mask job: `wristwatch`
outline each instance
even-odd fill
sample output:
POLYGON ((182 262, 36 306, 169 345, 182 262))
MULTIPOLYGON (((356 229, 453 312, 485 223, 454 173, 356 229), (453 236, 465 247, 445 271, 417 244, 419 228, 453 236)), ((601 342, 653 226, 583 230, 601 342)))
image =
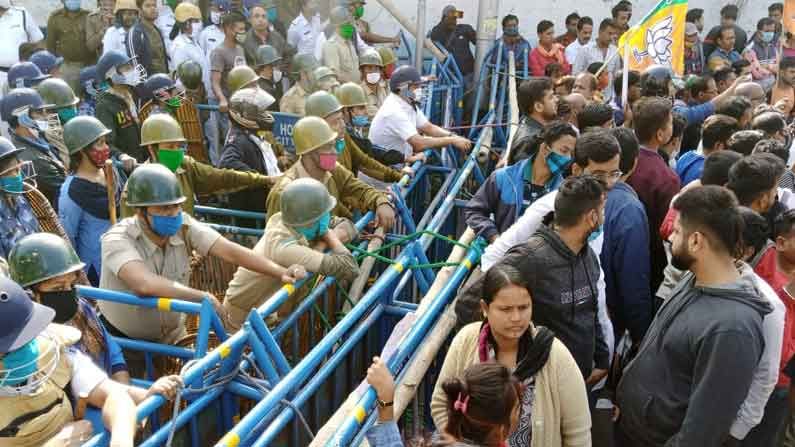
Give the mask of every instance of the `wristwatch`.
POLYGON ((385 408, 393 406, 394 402, 395 401, 392 401, 386 402, 377 398, 376 400, 379 407, 380 408, 385 408))

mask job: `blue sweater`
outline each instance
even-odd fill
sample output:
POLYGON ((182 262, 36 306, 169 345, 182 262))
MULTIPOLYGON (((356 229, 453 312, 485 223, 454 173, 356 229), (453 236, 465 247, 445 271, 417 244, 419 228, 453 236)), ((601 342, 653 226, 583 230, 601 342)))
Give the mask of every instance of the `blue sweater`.
POLYGON ((694 150, 685 153, 677 161, 675 170, 680 179, 683 186, 694 180, 700 179, 702 174, 705 157, 694 150))
POLYGON ((619 182, 609 191, 605 208, 604 239, 600 260, 604 275, 606 287, 606 301, 611 314, 617 341, 624 331, 628 329, 634 342, 640 342, 653 318, 652 296, 650 286, 650 272, 651 266, 647 217, 644 206, 631 186, 623 182, 619 182))

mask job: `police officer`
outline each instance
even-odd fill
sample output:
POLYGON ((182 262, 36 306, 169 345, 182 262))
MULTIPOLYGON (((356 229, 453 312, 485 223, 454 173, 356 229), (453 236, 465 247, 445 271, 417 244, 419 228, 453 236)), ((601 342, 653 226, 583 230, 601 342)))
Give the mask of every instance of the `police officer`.
POLYGON ((274 111, 278 111, 278 104, 283 95, 283 85, 282 80, 283 74, 280 68, 281 57, 275 48, 269 45, 262 45, 256 49, 255 68, 257 74, 260 78, 258 81, 260 87, 268 93, 275 99, 274 103, 270 106, 269 110, 274 111))
POLYGON ((72 89, 63 79, 51 78, 43 81, 35 88, 42 98, 45 104, 51 105, 57 115, 57 120, 49 126, 45 132, 45 136, 50 145, 57 150, 58 157, 63 163, 67 170, 69 169, 69 154, 63 139, 63 127, 66 123, 77 115, 77 106, 79 100, 72 89))
MULTIPOLYGON (((273 276, 283 282, 291 283, 305 275, 302 269, 282 267, 244 247, 229 241, 207 225, 196 220, 182 210, 186 200, 178 179, 171 170, 154 163, 140 166, 128 179, 126 204, 135 210, 135 214, 112 227, 102 238, 102 271, 100 288, 128 292, 144 297, 171 297, 194 302, 210 301, 223 321, 226 313, 217 299, 207 292, 190 288, 190 260, 193 250, 204 256, 209 254, 264 275, 273 276)), ((103 301, 98 304, 108 330, 130 337, 163 343, 174 343, 185 335, 184 314, 167 312, 103 301)))
POLYGON ((353 42, 355 35, 356 29, 353 23, 353 18, 345 7, 339 6, 331 9, 330 21, 333 31, 333 35, 323 44, 322 51, 321 63, 330 68, 341 82, 359 82, 360 80, 358 52, 353 42))
MULTIPOLYGON (((291 182, 284 188, 279 212, 269 218, 264 234, 254 247, 254 252, 283 266, 300 264, 309 272, 335 277, 339 281, 351 280, 359 275, 359 269, 355 259, 343 244, 355 238, 357 233, 354 224, 347 219, 332 217, 331 212, 336 207, 336 201, 319 181, 309 178, 301 178, 291 182), (330 251, 324 254, 326 247, 330 251)), ((258 274, 240 266, 236 272, 227 290, 224 305, 229 314, 229 330, 238 330, 251 309, 259 306, 282 285, 274 278, 258 274)), ((306 288, 291 295, 288 301, 278 309, 278 316, 287 316, 307 293, 306 288)), ((271 318, 268 323, 273 323, 275 319, 271 318)))
POLYGON ((0 301, 0 405, 4 409, 0 414, 0 444, 21 447, 36 447, 48 445, 77 445, 89 439, 92 433, 91 423, 84 420, 75 422, 70 396, 87 396, 87 404, 102 410, 102 418, 110 432, 110 445, 132 445, 136 429, 136 404, 157 393, 169 400, 174 398, 182 384, 180 376, 166 376, 155 382, 148 390, 124 385, 109 378, 106 373, 92 362, 91 358, 75 346, 81 339, 81 331, 72 327, 52 323, 56 311, 31 300, 28 294, 15 282, 5 277, 0 277, 0 294, 4 299, 0 301))
POLYGON ((38 50, 29 59, 29 61, 35 64, 43 74, 52 76, 53 77, 62 77, 60 70, 64 60, 62 57, 58 57, 46 50, 38 50))
POLYGON ((333 215, 353 220, 352 208, 365 212, 371 210, 376 214, 375 223, 387 229, 391 228, 395 219, 394 209, 386 195, 360 181, 347 169, 337 163, 337 153, 335 145, 339 135, 320 117, 304 117, 295 124, 293 135, 299 160, 291 168, 287 170, 268 195, 267 204, 267 212, 270 217, 281 210, 281 195, 287 185, 292 181, 299 178, 313 178, 324 184, 329 192, 337 201, 333 211, 333 215))
POLYGON ((80 88, 78 93, 80 97, 80 102, 78 106, 78 115, 87 116, 95 116, 95 111, 96 97, 98 92, 96 80, 96 65, 85 67, 81 70, 79 78, 80 88))
POLYGON ((323 26, 322 21, 318 12, 319 7, 317 0, 300 0, 301 12, 292 22, 289 27, 287 33, 287 43, 297 50, 297 54, 313 54, 315 49, 316 42, 323 30, 323 26))
POLYGON ((141 70, 134 60, 125 54, 114 51, 109 51, 102 56, 97 64, 97 82, 101 84, 107 83, 108 88, 98 95, 96 103, 96 116, 111 132, 108 137, 108 141, 113 150, 129 155, 139 162, 143 162, 146 158, 146 152, 140 148, 139 120, 132 89, 141 83, 141 70))
POLYGON ((359 58, 359 67, 361 74, 362 81, 360 85, 366 95, 367 107, 367 115, 372 119, 387 97, 388 93, 383 77, 384 64, 378 51, 373 50, 361 54, 359 58))
POLYGON ((383 65, 383 75, 384 81, 388 81, 391 77, 395 69, 395 65, 397 61, 396 55, 393 50, 387 47, 378 47, 377 51, 381 57, 383 65))
POLYGON ((66 175, 66 168, 57 154, 57 150, 50 145, 45 137, 45 133, 49 129, 50 123, 58 121, 53 112, 53 104, 44 104, 41 97, 35 90, 26 88, 19 88, 13 90, 2 99, 2 113, 4 118, 9 125, 11 138, 18 151, 17 159, 30 162, 35 170, 37 186, 56 210, 58 193, 66 175))
POLYGON ((108 29, 112 27, 115 20, 115 6, 116 0, 98 0, 98 8, 94 11, 88 14, 86 21, 86 45, 88 50, 92 52, 92 60, 97 60, 102 53, 102 47, 103 39, 108 29))
POLYGON ((227 77, 227 84, 230 97, 236 92, 241 89, 251 87, 258 87, 259 77, 253 69, 246 65, 238 65, 231 69, 227 77))
MULTIPOLYGON (((337 162, 350 171, 356 177, 360 171, 373 178, 389 183, 399 181, 403 174, 396 170, 382 164, 365 153, 361 149, 347 134, 343 111, 343 107, 335 96, 325 91, 317 91, 308 97, 306 103, 306 110, 307 116, 316 116, 324 119, 338 135, 335 145, 337 153, 337 162)), ((345 91, 340 95, 359 108, 364 106, 363 95, 357 85, 353 83, 347 83, 345 91), (351 87, 359 89, 355 92, 351 91, 351 87), (356 93, 360 93, 360 97, 356 98, 356 93)))
POLYGON ((19 156, 22 151, 5 138, 0 137, 0 258, 7 258, 9 253, 18 240, 25 236, 39 231, 39 223, 33 212, 32 207, 24 195, 25 191, 31 188, 30 184, 25 184, 25 180, 30 180, 33 175, 30 162, 20 162, 19 156))
POLYGON ((224 33, 220 26, 222 14, 230 10, 230 5, 228 0, 211 0, 209 6, 210 10, 208 15, 209 25, 204 27, 199 36, 199 43, 205 54, 209 55, 213 49, 222 43, 224 39, 224 33))
POLYGON ((7 73, 11 66, 19 62, 19 48, 21 44, 40 42, 44 37, 35 20, 22 6, 12 6, 10 0, 0 0, 0 35, 2 35, 4 44, 0 46, 0 85, 5 85, 7 73))
POLYGON ((336 73, 331 68, 324 66, 319 66, 312 71, 313 87, 313 91, 324 91, 332 93, 340 84, 336 73))
POLYGON ((102 56, 110 51, 116 51, 127 54, 127 36, 130 30, 138 20, 139 10, 135 0, 117 0, 114 9, 114 14, 115 20, 112 27, 107 28, 102 39, 102 56))
POLYGON ((285 92, 279 104, 281 112, 295 114, 301 116, 305 116, 305 100, 312 90, 312 73, 318 64, 314 56, 307 54, 298 54, 293 59, 291 67, 293 77, 296 80, 293 86, 285 92))
MULTIPOLYGON (((186 147, 186 140, 179 124, 171 115, 163 113, 154 113, 143 123, 141 131, 141 144, 148 152, 150 162, 166 166, 170 171, 175 173, 185 197, 182 207, 187 215, 193 215, 195 199, 195 195, 202 196, 213 194, 227 194, 249 188, 260 188, 267 191, 273 184, 274 179, 263 175, 251 172, 240 172, 229 169, 219 169, 199 162, 190 156, 185 155, 186 147)), ((122 207, 122 216, 127 217, 133 215, 133 210, 127 206, 122 207)), ((126 194, 130 193, 128 185, 126 194)))
POLYGON ((38 66, 28 61, 15 63, 7 72, 7 84, 4 86, 5 92, 13 88, 26 87, 32 88, 45 79, 51 77, 42 73, 38 66))
POLYGON ((64 57, 64 62, 61 70, 63 78, 74 90, 78 89, 79 70, 84 66, 93 64, 95 53, 87 47, 86 19, 89 11, 81 9, 81 0, 62 0, 64 7, 53 12, 48 19, 46 43, 49 51, 64 57))
MULTIPOLYGON (((271 132, 274 119, 268 109, 276 100, 263 90, 258 88, 245 88, 233 94, 230 100, 230 129, 219 165, 219 167, 232 169, 245 172, 254 172, 270 176, 279 176, 289 163, 282 146, 276 141, 271 132)), ((262 204, 266 201, 267 191, 263 188, 250 188, 230 195, 230 204, 232 208, 253 211, 262 211, 262 204)))

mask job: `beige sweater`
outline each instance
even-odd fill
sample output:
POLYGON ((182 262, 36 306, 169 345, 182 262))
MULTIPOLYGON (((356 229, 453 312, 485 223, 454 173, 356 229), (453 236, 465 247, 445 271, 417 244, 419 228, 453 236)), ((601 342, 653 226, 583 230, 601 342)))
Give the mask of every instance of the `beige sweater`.
MULTIPOLYGON (((573 358, 565 346, 559 340, 554 339, 547 363, 535 376, 535 395, 531 417, 532 435, 531 447, 591 447, 591 421, 587 396, 583 378, 573 358)), ((434 390, 431 402, 431 414, 438 430, 444 430, 447 423, 447 399, 441 385, 449 378, 462 377, 466 368, 479 362, 477 351, 477 343, 481 322, 476 322, 463 327, 453 340, 447 354, 434 390)))

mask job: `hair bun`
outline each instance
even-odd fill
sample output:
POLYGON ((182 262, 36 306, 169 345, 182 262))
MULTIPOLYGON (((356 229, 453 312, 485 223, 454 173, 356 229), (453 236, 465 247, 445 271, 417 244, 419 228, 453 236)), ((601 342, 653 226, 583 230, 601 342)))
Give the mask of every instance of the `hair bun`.
POLYGON ((466 394, 466 387, 464 383, 460 379, 456 378, 452 378, 445 381, 442 385, 443 390, 447 396, 448 401, 450 405, 458 398, 459 394, 466 394))

